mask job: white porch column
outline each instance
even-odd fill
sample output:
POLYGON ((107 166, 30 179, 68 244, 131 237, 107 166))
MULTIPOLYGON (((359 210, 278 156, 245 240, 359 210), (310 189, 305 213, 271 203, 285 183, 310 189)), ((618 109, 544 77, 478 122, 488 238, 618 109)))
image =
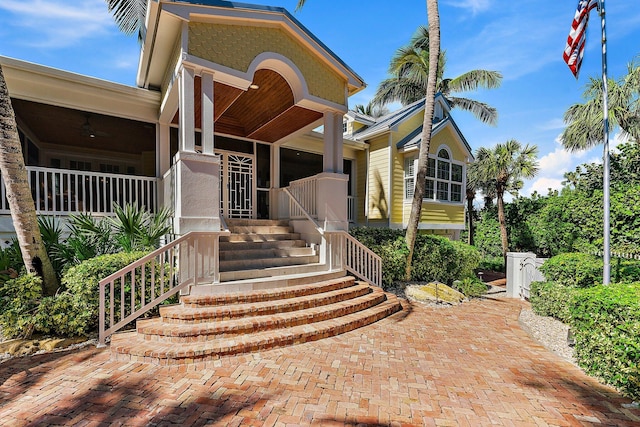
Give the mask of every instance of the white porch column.
POLYGON ((210 131, 206 132, 203 127, 203 149, 210 152, 195 153, 194 119, 195 115, 194 87, 195 73, 193 69, 182 67, 179 73, 179 103, 180 133, 179 150, 175 157, 175 168, 174 172, 175 194, 174 230, 178 234, 185 234, 190 231, 220 231, 220 157, 213 154, 213 105, 208 103, 213 101, 213 80, 203 76, 203 93, 210 95, 208 100, 203 99, 203 126, 210 126, 210 131), (205 133, 211 138, 208 143, 205 139, 205 133), (209 125, 205 124, 207 115, 210 119, 209 125))
POLYGON ((324 141, 323 164, 323 173, 317 175, 317 198, 318 220, 325 230, 348 230, 347 198, 348 194, 348 176, 343 174, 343 152, 342 123, 343 115, 339 112, 330 111, 324 113, 324 141))
POLYGON ((342 114, 334 111, 328 111, 324 113, 324 141, 323 164, 323 172, 334 172, 341 173, 343 168, 342 161, 343 156, 342 149, 342 114))
POLYGON ((202 142, 202 152, 206 154, 214 154, 214 82, 212 72, 204 71, 201 76, 201 120, 202 142))
POLYGON ((158 189, 158 207, 168 207, 174 211, 173 192, 173 181, 170 173, 168 173, 170 168, 170 128, 168 123, 161 123, 156 124, 156 177, 159 178, 160 185, 158 189))
POLYGON ((180 129, 179 138, 179 151, 195 152, 194 122, 195 118, 194 102, 194 92, 195 70, 182 66, 178 74, 179 86, 179 125, 180 129))

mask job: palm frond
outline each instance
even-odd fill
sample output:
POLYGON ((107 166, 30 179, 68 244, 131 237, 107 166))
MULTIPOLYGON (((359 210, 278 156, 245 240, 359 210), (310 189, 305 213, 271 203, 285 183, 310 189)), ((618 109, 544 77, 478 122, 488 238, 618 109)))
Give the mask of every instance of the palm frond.
POLYGON ((120 30, 126 34, 133 34, 137 32, 139 40, 143 40, 144 36, 147 0, 105 0, 109 13, 111 13, 120 30))
POLYGON ((472 113, 476 118, 482 122, 493 126, 497 125, 498 117, 498 113, 495 108, 485 103, 467 98, 451 97, 445 97, 453 109, 456 108, 472 113))

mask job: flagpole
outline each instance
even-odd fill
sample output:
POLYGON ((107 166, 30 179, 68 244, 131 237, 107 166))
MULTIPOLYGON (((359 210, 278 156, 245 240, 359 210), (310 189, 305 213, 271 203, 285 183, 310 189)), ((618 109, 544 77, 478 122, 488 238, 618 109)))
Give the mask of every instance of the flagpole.
POLYGON ((609 144, 608 86, 607 71, 607 59, 606 38, 605 15, 605 0, 599 0, 599 13, 601 18, 602 40, 602 71, 603 93, 603 121, 604 133, 603 166, 603 193, 604 223, 603 276, 603 284, 606 285, 610 284, 610 167, 609 144))

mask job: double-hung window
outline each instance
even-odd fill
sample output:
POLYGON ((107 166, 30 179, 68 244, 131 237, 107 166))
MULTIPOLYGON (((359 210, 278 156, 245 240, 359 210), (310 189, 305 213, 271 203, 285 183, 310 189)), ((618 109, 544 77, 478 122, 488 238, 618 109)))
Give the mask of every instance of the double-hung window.
MULTIPOLYGON (((462 191, 464 176, 464 165, 453 160, 448 150, 441 148, 438 152, 437 156, 430 156, 428 160, 427 175, 425 183, 425 200, 433 200, 437 201, 458 203, 462 202, 462 191)), ((417 159, 408 157, 405 161, 404 177, 405 195, 405 200, 413 198, 417 165, 417 159)))

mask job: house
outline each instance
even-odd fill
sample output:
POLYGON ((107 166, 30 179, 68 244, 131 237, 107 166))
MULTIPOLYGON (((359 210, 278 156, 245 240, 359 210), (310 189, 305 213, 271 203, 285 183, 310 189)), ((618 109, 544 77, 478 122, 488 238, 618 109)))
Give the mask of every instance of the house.
MULTIPOLYGON (((139 261, 100 282, 100 342, 174 294, 180 293, 183 306, 161 310, 160 323, 138 325, 138 332, 114 335, 110 345, 116 357, 147 361, 151 352, 156 363, 188 363, 225 354, 318 339, 371 323, 402 308, 394 297, 368 285, 381 285, 381 259, 347 233, 350 222, 403 225, 403 165, 410 160, 418 141, 408 137, 417 126, 420 107, 380 122, 365 117, 348 123, 359 130, 344 134, 344 121, 349 97, 366 87, 361 78, 285 9, 213 0, 150 0, 148 7, 135 88, 1 56, 0 60, 15 112, 37 214, 64 218, 78 212, 110 216, 116 204, 132 203, 154 210, 163 205, 172 208, 176 239, 139 261), (242 321, 231 329, 242 335, 253 334, 222 351, 219 336, 230 309, 242 321), (282 325, 268 317, 283 310, 296 313, 281 316, 282 325), (124 288, 136 277, 141 283, 125 293, 124 288), (189 326, 204 319, 212 323, 207 328, 189 326), (383 173, 382 191, 374 188, 383 173), (383 197, 394 203, 381 208, 383 197), (383 166, 385 149, 390 167, 383 166), (348 273, 368 283, 358 284, 348 273), (171 343, 158 350, 156 342, 171 343)), ((13 232, 9 209, 0 186, 0 231, 4 240, 13 232)), ((444 116, 438 144, 446 144, 446 135, 459 136, 444 116)), ((447 151, 457 166, 467 152, 456 144, 447 151)), ((454 221, 456 217, 450 206, 434 200, 454 221)))
MULTIPOLYGON (((366 144, 366 150, 356 160, 358 175, 356 181, 356 193, 360 196, 354 209, 356 223, 371 226, 403 229, 407 227, 415 185, 418 154, 422 135, 425 101, 421 100, 379 118, 374 118, 352 111, 347 112, 343 125, 345 139, 366 144)), ((473 160, 471 149, 451 115, 449 106, 442 94, 437 94, 435 105, 429 154, 426 189, 419 227, 424 232, 442 235, 458 240, 460 231, 465 228, 464 208, 467 164, 473 160)))

